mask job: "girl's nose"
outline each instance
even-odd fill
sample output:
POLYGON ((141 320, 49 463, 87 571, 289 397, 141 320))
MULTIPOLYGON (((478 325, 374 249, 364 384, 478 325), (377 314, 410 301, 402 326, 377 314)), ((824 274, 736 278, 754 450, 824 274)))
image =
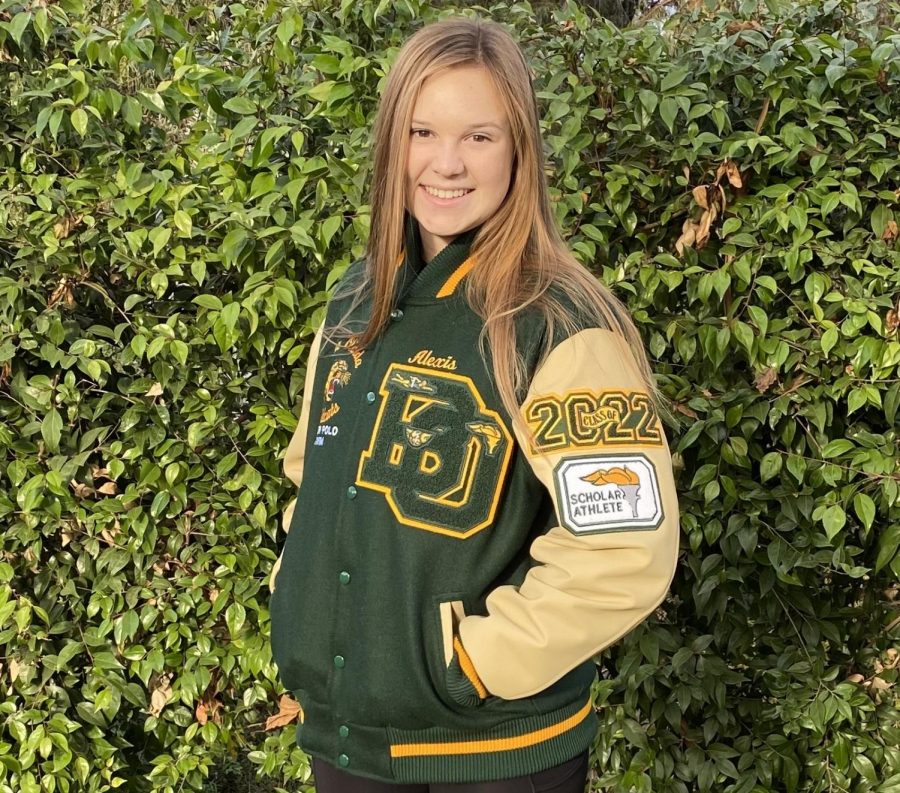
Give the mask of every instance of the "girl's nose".
POLYGON ((465 166, 459 152, 458 148, 455 144, 449 143, 441 148, 434 158, 433 167, 436 172, 443 175, 451 175, 459 173, 465 169, 465 166))

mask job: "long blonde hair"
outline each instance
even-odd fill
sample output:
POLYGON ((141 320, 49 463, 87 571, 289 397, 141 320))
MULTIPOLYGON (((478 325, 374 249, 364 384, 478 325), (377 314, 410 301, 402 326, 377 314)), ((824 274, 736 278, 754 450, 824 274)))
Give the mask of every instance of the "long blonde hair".
POLYGON ((371 226, 366 251, 365 277, 347 289, 353 299, 345 317, 365 298, 371 298, 371 312, 365 329, 354 334, 342 321, 328 331, 334 337, 356 335, 359 347, 367 347, 386 327, 395 301, 395 267, 404 247, 404 212, 406 208, 406 167, 413 110, 422 84, 430 76, 454 67, 477 66, 487 69, 501 97, 510 123, 514 154, 510 191, 496 213, 482 225, 469 250, 478 262, 490 262, 490 266, 473 266, 465 280, 465 296, 473 310, 484 320, 478 348, 485 361, 485 339, 490 349, 495 384, 506 411, 522 427, 518 407, 528 388, 526 365, 517 348, 515 316, 529 305, 541 313, 548 325, 540 360, 549 353, 554 333, 570 334, 584 327, 585 320, 624 336, 636 360, 646 389, 658 407, 660 402, 642 340, 625 306, 572 256, 558 229, 550 206, 537 101, 525 59, 515 39, 497 22, 475 18, 452 17, 424 26, 405 42, 392 67, 379 103, 372 142, 371 226))

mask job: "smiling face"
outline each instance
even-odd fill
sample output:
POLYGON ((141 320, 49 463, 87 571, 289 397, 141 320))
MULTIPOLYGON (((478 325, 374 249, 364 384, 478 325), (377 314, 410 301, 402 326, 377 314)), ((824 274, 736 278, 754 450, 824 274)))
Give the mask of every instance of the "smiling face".
POLYGON ((414 108, 407 165, 407 207, 418 221, 425 259, 429 261, 457 236, 483 223, 495 213, 507 195, 512 175, 513 147, 508 119, 497 91, 487 70, 478 65, 450 69, 431 76, 423 83, 414 108))

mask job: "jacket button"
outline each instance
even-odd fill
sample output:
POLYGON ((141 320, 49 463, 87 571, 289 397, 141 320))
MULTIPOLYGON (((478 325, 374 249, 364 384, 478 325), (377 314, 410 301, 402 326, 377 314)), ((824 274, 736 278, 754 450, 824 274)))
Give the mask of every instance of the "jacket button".
POLYGON ((374 392, 371 391, 366 394, 366 399, 369 404, 374 403, 376 396, 374 392))
POLYGON ((340 725, 338 732, 340 737, 344 738, 348 737, 350 731, 347 725, 340 725))
POLYGON ((390 316, 392 320, 397 321, 402 320, 404 313, 401 309, 395 309, 391 311, 390 316))
POLYGON ((349 583, 351 579, 350 573, 346 571, 341 571, 339 575, 339 579, 341 583, 345 585, 349 583))
POLYGON ((347 767, 349 764, 349 757, 345 754, 341 753, 338 757, 338 764, 342 767, 347 767))
POLYGON ((347 490, 347 494, 348 498, 352 499, 356 497, 357 493, 357 489, 354 487, 356 486, 350 485, 347 490))
POLYGON ((333 660, 334 666, 337 668, 344 668, 345 664, 345 658, 341 655, 336 655, 333 660))

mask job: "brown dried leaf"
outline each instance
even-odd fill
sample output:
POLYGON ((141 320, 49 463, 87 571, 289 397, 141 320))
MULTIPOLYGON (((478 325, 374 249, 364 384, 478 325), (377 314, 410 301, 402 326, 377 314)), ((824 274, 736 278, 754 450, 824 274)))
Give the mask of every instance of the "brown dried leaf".
POLYGON ((72 232, 82 221, 82 215, 67 215, 60 221, 55 224, 53 228, 53 232, 56 239, 63 239, 69 236, 72 232))
POLYGON ((756 20, 746 20, 742 21, 736 20, 729 23, 726 27, 726 31, 727 35, 733 35, 744 30, 751 29, 756 30, 761 30, 761 24, 756 20))
POLYGON ((162 395, 163 391, 161 384, 157 382, 152 385, 145 395, 153 397, 162 395))
POLYGON ((696 232, 696 238, 695 247, 699 249, 705 245, 709 238, 709 233, 712 223, 716 216, 717 212, 716 208, 713 204, 709 209, 705 211, 701 217, 699 225, 696 232))
POLYGON ((754 385, 759 392, 760 393, 764 393, 776 382, 777 378, 776 370, 772 367, 767 367, 767 368, 758 373, 754 381, 754 385))
POLYGON ((47 307, 51 308, 62 299, 65 299, 66 303, 70 305, 74 305, 74 300, 72 296, 69 280, 64 276, 48 299, 47 307))
POLYGON ((70 543, 73 538, 72 533, 67 529, 63 529, 61 532, 61 547, 66 547, 70 543))
POLYGON ((727 164, 727 174, 729 182, 733 187, 739 188, 743 188, 743 181, 741 173, 738 167, 734 161, 728 159, 727 164))
POLYGON ((117 546, 116 538, 120 533, 121 529, 118 517, 115 518, 111 529, 106 527, 101 530, 100 535, 109 546, 117 546))
POLYGON ((691 191, 695 202, 704 209, 708 209, 709 206, 707 198, 707 187, 702 185, 696 187, 691 191))
POLYGON ((15 658, 8 658, 8 662, 9 672, 11 682, 15 682, 19 675, 21 668, 21 666, 15 658))
POLYGON ((885 329, 887 333, 894 333, 900 326, 900 313, 893 309, 887 311, 885 318, 885 329))
POLYGON ((693 247, 696 236, 697 226, 692 219, 687 219, 682 226, 682 234, 675 243, 675 247, 678 254, 682 255, 685 247, 693 247))
POLYGON ((172 690, 170 685, 171 677, 169 674, 159 679, 151 694, 151 698, 149 712, 154 716, 159 716, 162 710, 171 698, 172 694, 172 690))
POLYGON ((201 701, 201 702, 197 704, 195 712, 196 719, 201 725, 205 725, 208 720, 208 711, 205 703, 201 701))
POLYGON ((847 682, 860 683, 865 680, 864 676, 858 673, 851 675, 847 678, 847 682))
POLYGON ((889 241, 896 238, 898 235, 898 225, 895 220, 891 219, 886 225, 885 229, 882 236, 883 240, 889 241))
POLYGON ((117 484, 113 481, 107 481, 97 489, 97 492, 106 495, 115 495, 119 492, 117 484))
POLYGON ((717 204, 719 211, 723 211, 727 206, 727 198, 724 189, 718 182, 715 186, 717 190, 717 195, 718 199, 717 204))
POLYGON ((74 479, 70 480, 70 485, 73 489, 76 496, 80 498, 87 498, 93 494, 93 489, 88 485, 81 483, 74 479))
POLYGON ((695 411, 686 405, 679 403, 674 404, 674 409, 678 412, 693 419, 697 419, 698 415, 695 411))
POLYGON ((279 704, 279 712, 269 717, 266 721, 265 730, 272 730, 287 725, 299 717, 302 722, 302 710, 298 702, 288 695, 282 695, 279 704))

